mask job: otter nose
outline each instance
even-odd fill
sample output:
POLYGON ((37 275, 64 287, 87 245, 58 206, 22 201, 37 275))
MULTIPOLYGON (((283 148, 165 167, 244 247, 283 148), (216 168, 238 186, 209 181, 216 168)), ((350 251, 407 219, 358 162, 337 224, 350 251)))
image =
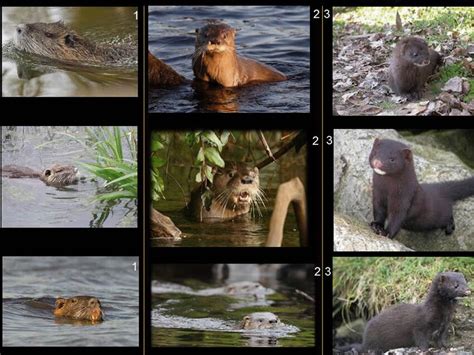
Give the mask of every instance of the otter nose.
POLYGON ((249 184, 253 183, 253 179, 254 180, 252 177, 248 176, 244 176, 241 180, 241 183, 244 184, 249 184))
POLYGON ((221 44, 221 40, 220 39, 217 39, 209 41, 212 43, 210 44, 219 45, 221 44))

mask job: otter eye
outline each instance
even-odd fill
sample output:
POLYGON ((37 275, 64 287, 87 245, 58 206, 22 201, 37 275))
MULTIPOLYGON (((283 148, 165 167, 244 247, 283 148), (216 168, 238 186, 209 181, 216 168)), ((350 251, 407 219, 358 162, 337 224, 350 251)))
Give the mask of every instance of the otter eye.
POLYGON ((73 303, 77 303, 77 299, 74 298, 70 301, 73 303))

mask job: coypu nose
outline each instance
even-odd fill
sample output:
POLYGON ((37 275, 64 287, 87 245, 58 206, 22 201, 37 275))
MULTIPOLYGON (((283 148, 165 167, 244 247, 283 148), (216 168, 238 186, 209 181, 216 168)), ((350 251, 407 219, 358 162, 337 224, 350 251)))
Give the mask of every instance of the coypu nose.
POLYGON ((241 183, 244 184, 251 184, 253 182, 253 178, 249 176, 245 176, 245 177, 241 179, 241 183))

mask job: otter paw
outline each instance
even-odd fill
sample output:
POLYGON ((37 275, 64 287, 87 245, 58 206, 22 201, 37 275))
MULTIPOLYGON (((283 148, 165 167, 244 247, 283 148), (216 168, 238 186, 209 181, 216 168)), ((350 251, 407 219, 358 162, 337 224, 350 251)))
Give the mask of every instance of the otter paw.
POLYGON ((375 222, 371 222, 370 225, 371 228, 376 234, 384 236, 388 236, 388 232, 384 229, 384 225, 380 223, 373 221, 375 222))

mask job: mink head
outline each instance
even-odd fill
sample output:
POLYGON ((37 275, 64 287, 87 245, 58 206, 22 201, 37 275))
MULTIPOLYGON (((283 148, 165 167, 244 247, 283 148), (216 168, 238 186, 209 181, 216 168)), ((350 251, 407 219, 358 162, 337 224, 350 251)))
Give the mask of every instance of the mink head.
POLYGON ((470 295, 471 292, 468 286, 463 274, 458 272, 445 272, 437 274, 437 280, 438 284, 437 286, 439 295, 444 298, 452 300, 458 297, 464 297, 470 295))
POLYGON ((430 55, 428 46, 424 40, 420 38, 414 37, 408 37, 401 40, 397 46, 399 46, 399 54, 406 60, 413 63, 417 66, 422 67, 430 64, 430 55))
POLYGON ((373 145, 369 160, 370 165, 374 171, 376 173, 380 175, 395 175, 403 172, 408 164, 412 164, 412 151, 405 145, 396 141, 388 139, 380 139, 376 138, 373 145))

